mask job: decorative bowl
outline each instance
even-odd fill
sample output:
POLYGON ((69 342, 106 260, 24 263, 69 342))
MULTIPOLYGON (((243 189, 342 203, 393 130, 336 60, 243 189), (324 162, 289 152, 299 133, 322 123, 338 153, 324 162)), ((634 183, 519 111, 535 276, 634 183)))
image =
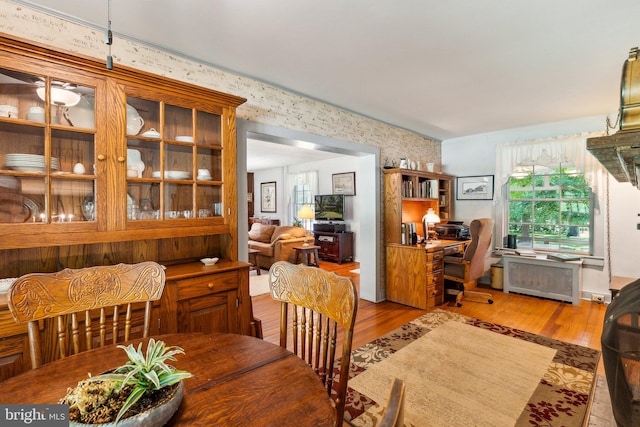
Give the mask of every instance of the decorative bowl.
POLYGON ((147 131, 142 133, 141 136, 145 137, 156 138, 160 138, 160 133, 153 128, 151 128, 151 129, 147 131))
POLYGON ((213 265, 220 259, 216 257, 213 258, 203 258, 200 260, 203 264, 208 265, 213 265))

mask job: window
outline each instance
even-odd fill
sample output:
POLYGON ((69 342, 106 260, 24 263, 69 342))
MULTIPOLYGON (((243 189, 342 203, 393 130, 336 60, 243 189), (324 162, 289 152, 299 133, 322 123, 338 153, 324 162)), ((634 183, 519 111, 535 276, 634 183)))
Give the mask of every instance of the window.
POLYGON ((584 175, 565 165, 554 169, 542 166, 532 166, 525 169, 521 167, 509 178, 506 207, 508 216, 508 234, 517 235, 517 247, 556 252, 565 252, 589 255, 593 254, 593 231, 592 194, 584 175))
POLYGON ((289 202, 287 212, 292 224, 301 225, 308 229, 309 221, 305 224, 305 221, 298 222, 298 213, 303 205, 308 204, 314 207, 314 196, 318 190, 318 172, 314 170, 301 172, 292 172, 287 175, 287 186, 289 193, 289 202))
POLYGON ((307 184, 298 184, 293 186, 292 201, 292 217, 297 219, 297 215, 303 205, 307 204, 308 205, 314 206, 313 200, 313 196, 307 184))

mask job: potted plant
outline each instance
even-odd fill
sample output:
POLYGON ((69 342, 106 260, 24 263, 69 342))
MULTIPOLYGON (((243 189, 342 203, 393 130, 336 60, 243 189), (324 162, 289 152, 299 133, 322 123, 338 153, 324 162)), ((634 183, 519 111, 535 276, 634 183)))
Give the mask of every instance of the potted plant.
POLYGON ((168 421, 178 408, 183 396, 182 380, 192 376, 189 372, 179 371, 166 363, 167 360, 175 361, 175 355, 184 353, 182 348, 175 346, 167 347, 163 341, 155 341, 152 337, 148 343, 146 354, 143 354, 141 342, 136 350, 132 344, 118 347, 124 349, 129 359, 124 365, 100 375, 80 381, 76 387, 69 390, 60 403, 70 405, 70 425, 118 425, 153 426, 162 425, 168 421))

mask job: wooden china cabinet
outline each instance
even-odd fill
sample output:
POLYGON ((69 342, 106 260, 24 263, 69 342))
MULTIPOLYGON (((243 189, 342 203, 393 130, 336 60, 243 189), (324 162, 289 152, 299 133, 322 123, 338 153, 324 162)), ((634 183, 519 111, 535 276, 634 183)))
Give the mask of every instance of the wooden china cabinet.
MULTIPOLYGON (((166 292, 154 313, 159 333, 209 329, 249 334, 252 318, 248 285, 248 263, 237 262, 236 108, 246 99, 121 66, 108 70, 103 62, 0 34, 0 280, 36 271, 49 272, 92 265, 153 260, 168 265, 166 292), (202 257, 219 257, 217 266, 206 267, 197 261, 202 257)), ((0 293, 0 379, 18 373, 27 366, 26 328, 14 324, 0 293)))
POLYGON ((235 109, 244 99, 127 69, 109 70, 91 61, 43 52, 24 52, 14 42, 0 38, 0 105, 16 106, 16 115, 0 117, 0 195, 2 202, 0 217, 0 249, 52 246, 184 236, 228 235, 223 244, 224 258, 230 258, 237 245, 233 228, 236 224, 235 147, 235 109))

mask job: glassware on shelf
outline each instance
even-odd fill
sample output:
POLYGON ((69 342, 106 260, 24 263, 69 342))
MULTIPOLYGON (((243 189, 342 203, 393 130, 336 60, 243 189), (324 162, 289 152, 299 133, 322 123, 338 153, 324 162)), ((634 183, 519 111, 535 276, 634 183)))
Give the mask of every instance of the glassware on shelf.
POLYGON ((85 197, 81 207, 84 218, 88 221, 95 221, 95 203, 93 194, 92 194, 85 197))

